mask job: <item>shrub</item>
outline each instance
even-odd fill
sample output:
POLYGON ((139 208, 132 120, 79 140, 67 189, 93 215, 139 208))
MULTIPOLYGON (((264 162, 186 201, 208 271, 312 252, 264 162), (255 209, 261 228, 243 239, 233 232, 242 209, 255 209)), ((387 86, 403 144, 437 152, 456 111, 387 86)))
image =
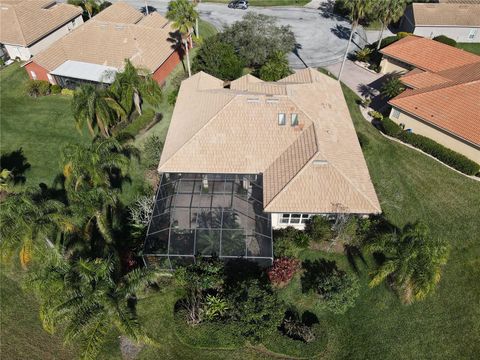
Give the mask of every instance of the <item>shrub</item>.
POLYGON ((50 91, 50 83, 46 81, 40 80, 28 80, 26 87, 26 91, 27 95, 34 97, 48 95, 50 91))
POLYGON ((241 334, 254 342, 257 342, 269 335, 276 332, 282 321, 284 316, 285 308, 284 304, 278 300, 275 293, 268 287, 261 285, 258 280, 252 280, 241 283, 237 290, 230 293, 230 299, 233 311, 233 319, 241 324, 241 334))
POLYGON ((330 223, 326 217, 317 215, 309 219, 306 224, 305 231, 310 237, 312 240, 317 242, 329 240, 333 238, 333 234, 332 227, 330 223))
POLYGON ((147 138, 144 145, 143 150, 143 161, 146 167, 150 169, 154 168, 158 165, 162 151, 163 147, 163 143, 158 136, 154 134, 147 138))
POLYGON ((434 40, 444 44, 451 46, 456 47, 457 43, 455 40, 444 35, 440 35, 433 38, 433 40, 434 40))
POLYGON ((406 37, 412 35, 412 33, 406 32, 398 32, 396 35, 396 37, 398 40, 406 37))
POLYGON ((219 36, 214 36, 207 39, 198 51, 197 55, 194 59, 192 65, 193 72, 203 71, 209 74, 224 80, 234 80, 242 75, 244 64, 242 60, 236 55, 234 47, 228 43, 220 41, 219 36))
POLYGON ((298 230, 296 234, 293 239, 294 243, 295 243, 296 247, 303 249, 307 248, 309 246, 310 240, 310 236, 306 233, 303 231, 298 230))
POLYGON ((67 88, 63 88, 61 91, 61 95, 68 96, 73 96, 75 92, 73 92, 75 91, 67 88))
POLYGON ((364 49, 358 50, 355 54, 356 60, 363 62, 368 62, 373 51, 373 50, 367 47, 362 48, 364 49))
POLYGON ((59 85, 53 84, 52 86, 51 84, 50 90, 52 94, 60 94, 62 90, 62 89, 59 85))
POLYGON ((274 260, 272 267, 268 270, 267 274, 270 281, 273 285, 278 286, 283 286, 289 283, 295 274, 299 264, 299 260, 290 258, 278 258, 274 260))
POLYGON ((380 112, 372 110, 368 112, 368 116, 369 115, 375 120, 379 120, 379 121, 383 119, 383 115, 380 112))
POLYGON ((326 308, 335 313, 342 314, 346 312, 348 308, 353 307, 358 296, 359 292, 359 283, 357 278, 350 274, 338 269, 335 262, 322 259, 312 261, 306 261, 303 263, 304 273, 301 280, 302 286, 302 291, 307 292, 315 292, 324 302, 326 308))
POLYGON ((229 308, 227 300, 219 295, 207 295, 206 298, 204 309, 203 308, 205 320, 212 321, 221 318, 225 317, 229 308))
POLYGON ((311 342, 315 340, 315 335, 311 328, 307 325, 300 321, 297 314, 289 314, 284 317, 281 329, 284 334, 291 338, 295 340, 299 340, 307 343, 311 342))
POLYGON ((457 170, 468 175, 476 175, 480 169, 480 165, 461 154, 449 149, 429 138, 416 134, 407 131, 403 131, 401 127, 388 118, 384 118, 382 122, 381 131, 388 135, 396 138, 402 141, 420 149, 457 170))
POLYGON ((274 242, 273 244, 275 257, 297 257, 299 250, 303 249, 308 247, 310 241, 310 237, 305 231, 298 230, 291 226, 274 231, 274 242))
POLYGON ((382 86, 381 91, 382 96, 387 99, 389 99, 393 98, 397 96, 405 90, 405 87, 398 76, 395 76, 388 78, 382 86))
POLYGON ((294 243, 292 239, 285 237, 276 237, 274 234, 273 249, 275 258, 280 257, 297 257, 298 253, 298 250, 294 243))
POLYGON ((275 52, 272 56, 268 58, 267 62, 260 68, 259 73, 260 79, 267 81, 277 81, 291 74, 292 72, 289 66, 288 60, 285 54, 280 52, 275 52))

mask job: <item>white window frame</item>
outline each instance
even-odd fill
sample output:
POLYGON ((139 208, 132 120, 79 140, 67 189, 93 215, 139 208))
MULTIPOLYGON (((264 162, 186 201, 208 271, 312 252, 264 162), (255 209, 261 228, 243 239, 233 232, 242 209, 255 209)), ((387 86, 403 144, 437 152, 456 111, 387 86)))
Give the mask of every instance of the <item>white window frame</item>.
POLYGON ((477 35, 478 29, 474 28, 472 29, 470 29, 470 33, 469 34, 468 39, 471 40, 475 39, 476 35, 477 35))
POLYGON ((291 113, 291 126, 297 126, 299 125, 298 114, 296 113, 291 113))
POLYGON ((279 113, 278 116, 278 125, 282 126, 286 125, 286 114, 284 113, 279 113))
POLYGON ((298 225, 305 224, 312 216, 311 214, 295 213, 283 213, 281 214, 280 215, 280 224, 289 225, 298 225))
POLYGON ((31 70, 30 73, 32 77, 33 80, 37 80, 37 75, 35 71, 31 70))

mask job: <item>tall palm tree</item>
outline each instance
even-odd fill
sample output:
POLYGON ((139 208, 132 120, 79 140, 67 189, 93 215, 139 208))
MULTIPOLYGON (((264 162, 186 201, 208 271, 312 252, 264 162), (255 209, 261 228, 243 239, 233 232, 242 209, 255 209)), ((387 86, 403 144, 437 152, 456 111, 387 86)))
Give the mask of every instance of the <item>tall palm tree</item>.
POLYGON ((346 9, 348 9, 350 15, 350 19, 352 23, 351 31, 348 43, 341 66, 340 71, 338 77, 338 81, 340 81, 343 70, 349 51, 350 46, 354 33, 355 33, 360 21, 364 19, 370 9, 372 4, 372 0, 344 0, 344 4, 346 9))
POLYGON ((60 326, 64 331, 64 337, 67 342, 74 342, 81 346, 81 359, 97 359, 102 346, 111 332, 115 330, 137 342, 155 344, 145 333, 139 323, 134 310, 129 304, 130 299, 135 298, 136 293, 155 281, 157 274, 151 270, 145 269, 136 269, 121 277, 116 265, 110 258, 89 260, 81 258, 74 262, 67 262, 57 254, 53 254, 47 259, 46 264, 31 277, 30 283, 40 301, 40 316, 44 329, 53 334, 60 326))
POLYGON ((430 238, 429 229, 425 224, 421 223, 407 224, 400 232, 378 237, 365 246, 369 251, 378 252, 382 252, 386 258, 384 262, 374 271, 372 280, 369 285, 373 287, 378 285, 388 278, 401 293, 403 300, 408 303, 412 301, 424 299, 427 295, 433 291, 440 280, 442 266, 446 264, 448 256, 448 248, 444 242, 436 240, 430 238))
POLYGON ((127 58, 123 71, 116 74, 115 80, 109 88, 122 107, 126 116, 130 116, 135 107, 139 114, 142 114, 142 103, 144 98, 151 105, 155 106, 159 104, 162 98, 162 93, 159 85, 146 70, 136 68, 127 58))
POLYGON ((110 137, 110 127, 114 124, 116 119, 124 113, 123 109, 110 95, 107 91, 91 84, 82 84, 75 92, 72 101, 72 112, 79 130, 86 124, 89 131, 93 138, 96 134, 95 128, 98 128, 102 136, 106 137, 110 137))
POLYGON ((182 36, 184 44, 187 57, 187 65, 189 77, 191 76, 191 71, 189 55, 189 42, 191 42, 191 30, 195 24, 199 16, 192 3, 187 0, 174 0, 169 3, 168 7, 168 11, 166 15, 168 19, 172 22, 173 27, 179 31, 182 36))
POLYGON ((406 0, 379 0, 375 3, 374 8, 375 12, 382 25, 378 40, 377 49, 378 50, 380 49, 384 31, 386 27, 390 24, 399 20, 402 16, 405 10, 407 2, 406 0))
POLYGON ((0 232, 2 253, 6 255, 14 253, 18 253, 22 267, 26 269, 33 256, 34 251, 39 249, 39 247, 52 247, 53 243, 49 238, 57 231, 68 233, 75 231, 75 226, 73 222, 66 212, 65 205, 61 202, 53 199, 45 193, 44 189, 28 188, 23 192, 12 194, 3 201, 0 210, 0 232))

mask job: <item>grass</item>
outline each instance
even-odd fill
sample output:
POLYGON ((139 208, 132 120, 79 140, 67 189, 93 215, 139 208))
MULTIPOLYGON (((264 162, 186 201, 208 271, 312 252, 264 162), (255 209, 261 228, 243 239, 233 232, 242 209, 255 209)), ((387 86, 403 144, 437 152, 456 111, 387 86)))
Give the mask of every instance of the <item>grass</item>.
POLYGON ((480 43, 457 43, 457 47, 459 48, 475 54, 480 55, 480 43))
MULTIPOLYGON (((275 6, 303 6, 311 1, 307 0, 249 0, 249 5, 252 6, 264 7, 275 6)), ((207 2, 228 4, 231 0, 207 0, 207 2)))
POLYGON ((0 149, 2 154, 21 149, 32 167, 25 173, 27 185, 35 185, 41 182, 50 184, 60 170, 58 162, 60 152, 63 146, 70 143, 79 142, 86 143, 90 138, 85 134, 80 134, 76 129, 70 106, 71 97, 59 95, 52 95, 36 98, 32 98, 24 94, 24 85, 28 78, 25 70, 16 63, 5 68, 0 71, 0 116, 1 120, 0 149))

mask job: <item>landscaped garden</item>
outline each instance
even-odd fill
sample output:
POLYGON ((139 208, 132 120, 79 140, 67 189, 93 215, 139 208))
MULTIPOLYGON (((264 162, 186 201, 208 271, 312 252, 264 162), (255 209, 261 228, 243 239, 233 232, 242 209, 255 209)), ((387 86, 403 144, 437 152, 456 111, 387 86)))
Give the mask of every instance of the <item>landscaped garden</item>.
MULTIPOLYGON (((432 159, 382 136, 360 113, 357 96, 347 87, 342 88, 384 213, 382 218, 368 220, 345 216, 330 220, 314 216, 304 232, 289 229, 275 233, 274 250, 277 259, 271 269, 262 269, 240 260, 226 264, 206 259, 170 274, 142 268, 136 256, 143 240, 156 164, 168 127, 178 85, 185 72, 180 65, 169 78, 161 100, 154 98, 156 86, 137 76, 127 63, 127 70, 109 90, 116 106, 107 108, 101 92, 97 95, 99 117, 91 117, 70 108, 71 102, 79 104, 96 91, 85 86, 72 97, 58 95, 30 98, 22 91, 27 77, 16 64, 1 71, 2 154, 22 147, 31 167, 17 176, 26 178, 25 186, 15 187, 2 204, 2 235, 8 235, 8 252, 16 266, 2 268, 1 353, 10 358, 69 358, 81 352, 93 358, 119 359, 122 351, 139 359, 255 359, 285 357, 358 358, 473 358, 479 353, 480 251, 480 208, 480 184, 451 170, 432 159), (161 113, 157 122, 141 116, 127 90, 132 84, 146 100, 142 114, 161 113), (62 112, 56 119, 59 129, 48 122, 59 108, 62 112), (86 123, 90 123, 97 137, 93 142, 86 123), (53 179, 60 173, 60 186, 53 186, 53 179), (41 157, 34 152, 37 146, 45 152, 41 157), (45 181, 41 189, 27 187, 45 181), (71 343, 62 348, 62 337, 71 343), (36 146, 29 143, 38 134, 36 146), (75 121, 80 125, 81 133, 75 129, 75 121), (31 132, 25 139, 24 128, 31 132), (132 347, 127 338, 136 340, 132 347)), ((269 56, 257 62, 255 48, 246 53, 230 52, 237 37, 232 34, 209 43, 229 60, 238 56, 245 66, 262 69, 269 56)), ((214 64, 203 60, 202 66, 214 64)))

